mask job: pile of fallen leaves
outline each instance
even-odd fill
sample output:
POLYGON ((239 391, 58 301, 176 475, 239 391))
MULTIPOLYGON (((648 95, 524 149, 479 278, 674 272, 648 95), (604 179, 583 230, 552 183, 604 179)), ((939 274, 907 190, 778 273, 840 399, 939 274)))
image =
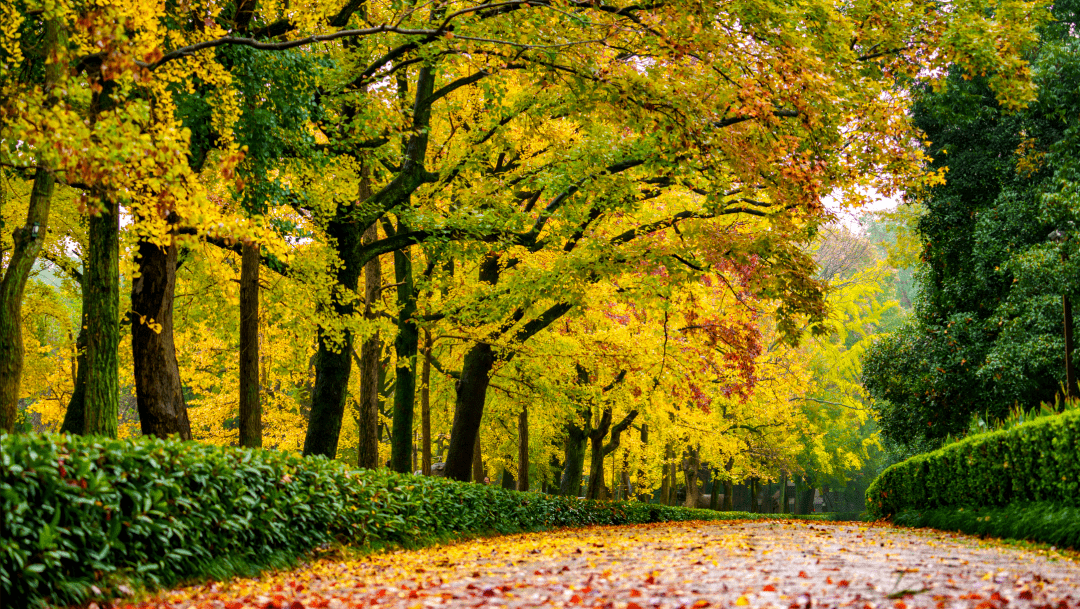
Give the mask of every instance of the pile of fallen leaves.
POLYGON ((697 609, 732 607, 811 609, 818 607, 853 607, 860 609, 970 608, 975 609, 1068 609, 1080 606, 1080 564, 1055 551, 1028 551, 997 546, 959 535, 879 526, 772 521, 693 523, 600 527, 482 539, 420 550, 391 552, 350 560, 322 560, 288 572, 168 591, 129 607, 327 609, 422 609, 440 607, 550 607, 608 609, 697 609))

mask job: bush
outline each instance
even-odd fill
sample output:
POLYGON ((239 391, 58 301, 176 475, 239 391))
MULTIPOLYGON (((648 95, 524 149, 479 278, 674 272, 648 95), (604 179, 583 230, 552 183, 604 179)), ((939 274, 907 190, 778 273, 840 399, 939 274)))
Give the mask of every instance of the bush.
POLYGON ((119 583, 160 586, 214 572, 223 564, 263 564, 282 556, 296 556, 333 541, 365 546, 426 543, 454 535, 540 530, 553 527, 752 517, 744 513, 723 513, 634 502, 600 502, 505 490, 497 487, 371 470, 351 470, 341 462, 274 451, 231 448, 151 438, 128 440, 43 434, 0 435, 1 460, 0 487, 4 507, 0 559, 0 578, 5 606, 82 603, 94 586, 116 596, 119 583))
POLYGON ((958 531, 969 534, 1003 538, 1030 540, 1053 544, 1060 548, 1080 548, 1080 507, 1045 502, 1032 504, 1018 503, 1003 507, 963 508, 954 507, 925 510, 907 510, 897 513, 893 519, 894 523, 901 526, 930 527, 938 529, 958 531))
POLYGON ((942 508, 1002 508, 1015 504, 1053 503, 1068 506, 1080 506, 1080 410, 1072 410, 1056 416, 1041 418, 1010 429, 971 436, 935 451, 916 456, 886 469, 871 485, 867 492, 867 509, 873 517, 890 517, 905 510, 930 511, 942 508))

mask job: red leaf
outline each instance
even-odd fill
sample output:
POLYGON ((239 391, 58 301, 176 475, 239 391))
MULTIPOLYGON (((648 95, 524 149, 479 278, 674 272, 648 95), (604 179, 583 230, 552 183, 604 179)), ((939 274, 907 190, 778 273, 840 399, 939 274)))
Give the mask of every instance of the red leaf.
POLYGON ((838 588, 839 587, 848 587, 850 584, 850 582, 846 580, 842 580, 837 583, 838 588))
POLYGON ((803 578, 808 578, 808 576, 805 571, 801 571, 798 573, 798 577, 803 578))
POLYGON ((763 591, 768 592, 775 592, 776 590, 775 586, 771 585, 773 584, 769 584, 763 587, 763 591))
POLYGON ((627 605, 626 609, 643 609, 640 605, 632 601, 629 601, 627 605))
POLYGON ((643 595, 642 594, 639 590, 635 589, 631 589, 630 593, 629 594, 630 597, 640 597, 643 595))

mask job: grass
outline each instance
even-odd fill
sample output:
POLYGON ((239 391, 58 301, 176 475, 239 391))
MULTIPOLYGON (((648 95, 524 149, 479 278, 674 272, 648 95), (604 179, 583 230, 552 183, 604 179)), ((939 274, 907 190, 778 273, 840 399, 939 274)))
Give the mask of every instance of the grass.
POLYGON ((905 510, 895 515, 893 523, 900 526, 925 527, 948 531, 958 531, 966 534, 1048 544, 1058 548, 1080 550, 1080 507, 1050 502, 1015 504, 1004 507, 956 507, 919 510, 905 510))

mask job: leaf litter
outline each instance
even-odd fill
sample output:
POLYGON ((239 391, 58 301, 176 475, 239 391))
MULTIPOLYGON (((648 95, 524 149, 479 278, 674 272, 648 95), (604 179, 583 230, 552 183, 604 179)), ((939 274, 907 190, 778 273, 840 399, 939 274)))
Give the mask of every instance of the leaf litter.
POLYGON ((386 552, 354 560, 321 560, 297 570, 167 591, 130 607, 186 609, 356 609, 517 608, 544 607, 596 609, 715 609, 731 607, 794 609, 837 608, 878 609, 1080 609, 1080 564, 1064 554, 1004 547, 961 535, 880 525, 810 523, 795 521, 743 521, 715 523, 695 522, 577 529, 480 539, 418 550, 386 552))

